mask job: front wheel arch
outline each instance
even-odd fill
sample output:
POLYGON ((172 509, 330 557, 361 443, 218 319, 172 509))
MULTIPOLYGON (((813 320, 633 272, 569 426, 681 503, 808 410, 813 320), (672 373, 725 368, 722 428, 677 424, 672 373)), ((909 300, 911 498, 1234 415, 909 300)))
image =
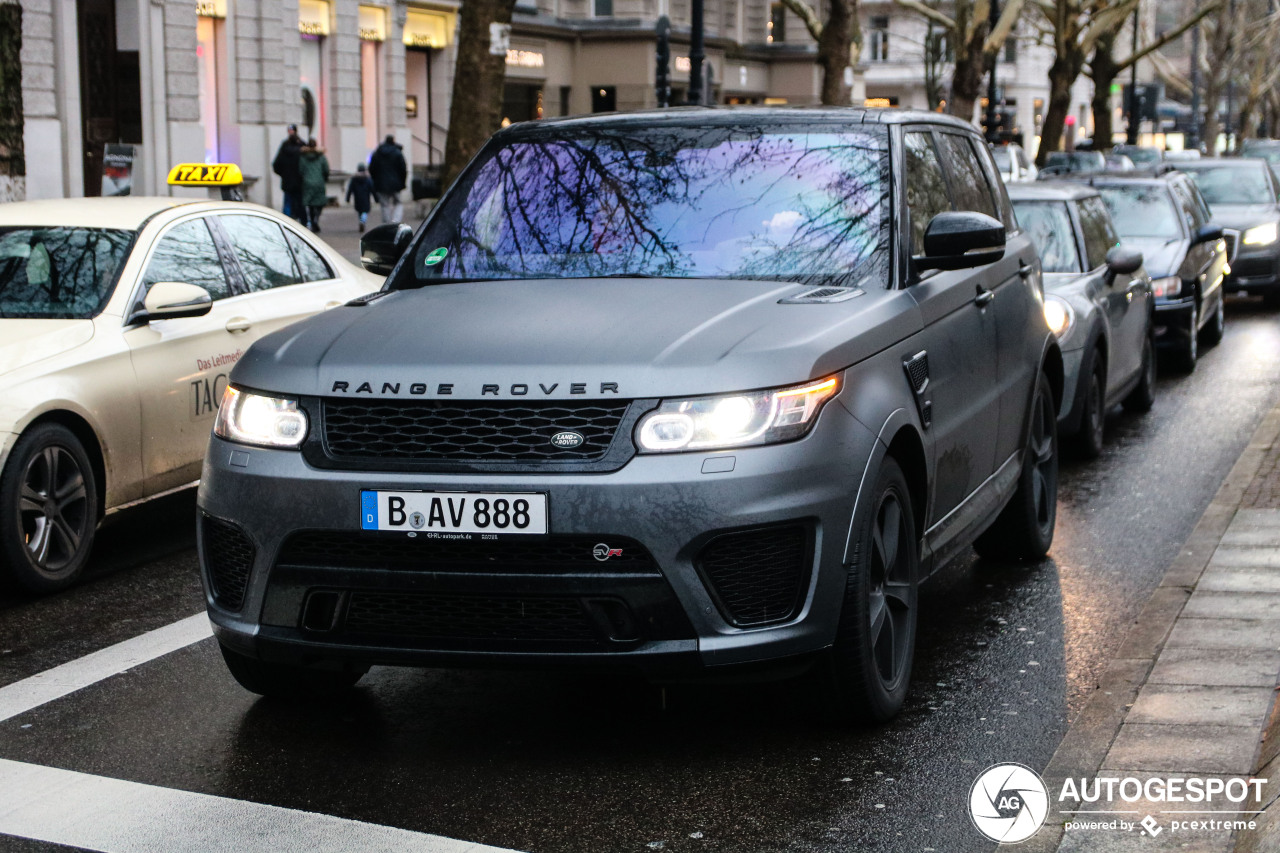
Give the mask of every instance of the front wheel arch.
POLYGON ((98 518, 100 522, 105 513, 107 488, 106 483, 107 478, 104 453, 97 432, 83 417, 65 408, 41 414, 23 429, 23 434, 45 423, 55 423, 68 429, 80 442, 91 464, 94 476, 97 496, 98 518))

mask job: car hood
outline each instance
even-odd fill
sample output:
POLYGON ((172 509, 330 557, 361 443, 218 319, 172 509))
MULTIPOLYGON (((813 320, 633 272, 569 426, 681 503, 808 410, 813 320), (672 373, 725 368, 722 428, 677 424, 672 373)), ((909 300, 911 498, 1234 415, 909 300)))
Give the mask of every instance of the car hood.
POLYGON ((93 336, 93 321, 86 319, 0 319, 0 375, 5 374, 68 351, 89 341, 93 336))
POLYGON ((779 300, 814 289, 786 282, 637 279, 572 279, 445 284, 389 293, 364 306, 333 309, 267 336, 251 347, 232 372, 231 381, 242 386, 292 395, 360 394, 372 397, 436 397, 444 384, 453 398, 549 398, 686 396, 787 385, 841 370, 920 330, 920 313, 908 291, 888 291, 876 286, 848 301, 822 304, 779 304, 779 300))
POLYGON ((1167 239, 1160 237, 1125 237, 1122 242, 1124 246, 1141 251, 1143 255, 1143 264, 1149 276, 1153 278, 1160 278, 1175 274, 1179 271, 1189 247, 1189 241, 1184 238, 1167 239))
POLYGON ((1230 229, 1243 230, 1258 224, 1280 220, 1280 209, 1275 205, 1240 205, 1217 204, 1210 206, 1214 224, 1230 229))

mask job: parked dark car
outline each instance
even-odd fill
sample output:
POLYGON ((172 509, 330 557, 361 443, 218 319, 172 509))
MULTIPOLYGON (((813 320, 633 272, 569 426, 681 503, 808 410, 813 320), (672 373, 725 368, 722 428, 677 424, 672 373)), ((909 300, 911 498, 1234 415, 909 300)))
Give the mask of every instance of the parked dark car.
POLYGON ((1098 189, 1126 246, 1142 251, 1155 300, 1155 332, 1158 346, 1170 351, 1184 371, 1194 370, 1201 344, 1212 346, 1221 341, 1225 322, 1223 281, 1227 269, 1226 248, 1221 227, 1211 223, 1209 210, 1191 178, 1179 171, 1163 170, 1158 174, 1093 176, 1087 182, 1098 189))
POLYGON ((1015 217, 984 141, 971 124, 930 113, 891 110, 762 108, 669 110, 516 124, 493 135, 409 242, 399 225, 370 230, 361 252, 370 267, 392 269, 384 291, 267 337, 238 361, 224 396, 199 491, 201 564, 209 611, 230 672, 249 690, 274 695, 345 689, 372 664, 642 669, 661 679, 816 664, 831 692, 824 704, 856 719, 885 720, 902 708, 912 667, 919 582, 972 543, 993 559, 1037 559, 1047 552, 1054 532, 1057 467, 1056 415, 1064 376, 1060 348, 1043 320, 1039 258, 1015 217))
POLYGON ((1106 411, 1122 402, 1129 410, 1145 412, 1153 405, 1156 367, 1153 334, 1153 302, 1141 252, 1120 244, 1110 213, 1095 189, 1075 183, 1009 185, 1008 189, 1019 224, 1031 237, 1039 251, 1044 276, 1046 321, 1057 337, 1064 359, 1064 401, 1059 416, 1059 435, 1070 438, 1085 457, 1097 456, 1102 448, 1106 411))
POLYGON ((1047 153, 1044 167, 1039 170, 1037 177, 1041 180, 1051 179, 1056 176, 1081 173, 1103 172, 1107 167, 1106 157, 1102 152, 1078 150, 1069 152, 1063 151, 1056 151, 1047 153))
POLYGON ((1143 146, 1122 144, 1114 146, 1111 150, 1113 154, 1126 156, 1137 168, 1153 168, 1164 161, 1164 152, 1160 148, 1153 146, 1143 146))
POLYGON ((1260 158, 1267 161, 1275 177, 1280 181, 1280 139, 1248 139, 1241 143, 1240 153, 1242 157, 1260 158))
POLYGON ((1230 270, 1225 282, 1226 292, 1244 292, 1250 295, 1261 295, 1268 306, 1280 307, 1280 201, 1280 185, 1265 160, 1254 158, 1205 158, 1180 164, 1178 168, 1191 176, 1209 207, 1214 223, 1222 227, 1226 238, 1230 270))

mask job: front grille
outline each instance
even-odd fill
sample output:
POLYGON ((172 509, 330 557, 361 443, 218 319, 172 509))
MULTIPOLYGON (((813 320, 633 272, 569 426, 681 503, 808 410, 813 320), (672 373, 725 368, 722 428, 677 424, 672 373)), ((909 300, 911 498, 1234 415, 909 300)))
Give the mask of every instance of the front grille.
POLYGON ((710 586, 726 618, 735 625, 749 627, 784 621, 795 615, 802 599, 808 575, 810 532, 799 524, 755 529, 719 535, 709 542, 698 555, 697 567, 710 586))
POLYGON ((277 562, 282 565, 448 572, 543 574, 622 573, 637 574, 657 574, 658 570, 646 549, 635 540, 609 535, 578 536, 560 535, 529 537, 514 536, 498 540, 463 540, 433 539, 422 536, 411 538, 402 533, 339 531, 299 532, 290 537, 283 547, 277 562), (616 551, 604 560, 596 559, 596 548, 605 545, 604 554, 616 551))
POLYGON ((202 515, 203 532, 202 541, 212 595, 216 603, 230 610, 238 610, 242 607, 245 593, 255 554, 254 545, 240 529, 228 523, 202 515))
POLYGON ((503 641, 564 641, 592 643, 597 641, 597 632, 576 598, 500 597, 392 592, 352 592, 343 627, 347 633, 377 636, 442 640, 503 641))
POLYGON ((625 401, 487 402, 423 401, 355 401, 328 399, 322 401, 323 431, 326 455, 335 460, 412 460, 416 462, 503 462, 512 463, 587 462, 601 459, 608 451, 630 404, 625 401), (552 436, 572 432, 582 437, 582 444, 572 447, 552 443, 552 436))

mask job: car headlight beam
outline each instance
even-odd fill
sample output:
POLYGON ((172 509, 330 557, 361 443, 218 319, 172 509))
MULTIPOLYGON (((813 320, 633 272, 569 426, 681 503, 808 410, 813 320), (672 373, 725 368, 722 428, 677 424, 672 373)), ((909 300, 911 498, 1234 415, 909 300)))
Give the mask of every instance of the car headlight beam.
POLYGON ((1276 222, 1272 222, 1248 228, 1242 235, 1242 241, 1243 245, 1262 246, 1274 244, 1280 237, 1280 228, 1276 222))
POLYGON ((295 448, 301 445, 307 434, 308 423, 306 414, 300 410, 295 400, 260 395, 228 385, 224 392, 214 424, 214 434, 226 440, 249 445, 277 448, 295 448))
POLYGON ((636 429, 636 441, 641 452, 654 453, 722 449, 775 443, 801 437, 811 428, 824 403, 839 391, 839 379, 835 376, 801 385, 753 392, 690 399, 665 401, 641 420, 636 429))

